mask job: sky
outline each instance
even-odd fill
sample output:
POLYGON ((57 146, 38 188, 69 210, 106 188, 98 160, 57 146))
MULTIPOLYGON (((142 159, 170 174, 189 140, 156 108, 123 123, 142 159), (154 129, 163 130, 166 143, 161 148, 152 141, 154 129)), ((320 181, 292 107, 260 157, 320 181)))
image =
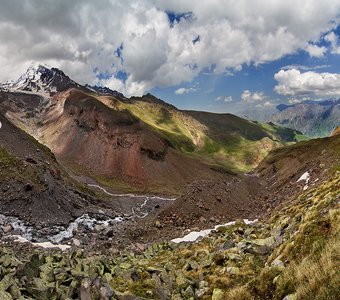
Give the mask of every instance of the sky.
POLYGON ((160 98, 181 108, 222 112, 236 112, 248 109, 270 109, 281 103, 293 104, 308 100, 340 98, 340 0, 199 0, 123 0, 103 0, 99 1, 87 0, 0 0, 0 81, 15 80, 32 64, 43 63, 61 69, 73 79, 82 84, 102 85, 121 92, 128 96, 139 96, 149 92, 160 98))

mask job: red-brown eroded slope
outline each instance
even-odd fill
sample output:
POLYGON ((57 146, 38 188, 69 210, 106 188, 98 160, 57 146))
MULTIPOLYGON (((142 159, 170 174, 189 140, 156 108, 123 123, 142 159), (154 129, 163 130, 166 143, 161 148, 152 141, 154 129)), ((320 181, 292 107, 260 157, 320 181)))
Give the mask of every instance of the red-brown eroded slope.
POLYGON ((170 146, 166 140, 147 128, 147 126, 127 111, 115 110, 106 106, 95 98, 76 89, 74 89, 58 94, 55 98, 55 104, 48 113, 42 130, 43 140, 51 149, 60 161, 64 162, 74 170, 80 167, 86 170, 87 174, 96 179, 105 178, 120 182, 125 182, 140 189, 163 192, 180 192, 185 185, 195 179, 216 176, 216 172, 212 171, 209 167, 198 161, 185 156, 170 146))

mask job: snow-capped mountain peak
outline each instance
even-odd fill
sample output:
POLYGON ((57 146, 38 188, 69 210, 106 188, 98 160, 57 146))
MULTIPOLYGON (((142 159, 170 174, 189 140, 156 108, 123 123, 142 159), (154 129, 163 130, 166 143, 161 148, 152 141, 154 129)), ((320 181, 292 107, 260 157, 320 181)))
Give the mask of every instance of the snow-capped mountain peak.
POLYGON ((65 90, 72 87, 79 87, 81 86, 72 80, 60 70, 56 68, 52 68, 42 63, 33 64, 28 68, 26 72, 19 77, 16 81, 8 81, 0 84, 0 89, 11 91, 20 91, 37 93, 41 93, 47 95, 52 95, 60 91, 65 90))
POLYGON ((41 81, 43 76, 43 74, 47 73, 51 69, 44 65, 40 64, 36 65, 31 65, 24 74, 20 76, 16 82, 13 84, 15 85, 17 89, 25 88, 29 83, 33 83, 33 82, 37 83, 37 88, 39 85, 39 81, 41 81))

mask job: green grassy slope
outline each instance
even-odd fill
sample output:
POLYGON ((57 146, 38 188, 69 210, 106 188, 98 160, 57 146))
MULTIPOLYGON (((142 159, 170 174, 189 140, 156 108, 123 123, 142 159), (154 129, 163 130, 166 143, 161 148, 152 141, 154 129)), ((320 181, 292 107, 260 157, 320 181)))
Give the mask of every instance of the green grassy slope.
POLYGON ((128 101, 122 102, 118 102, 119 109, 126 109, 169 140, 173 146, 185 153, 205 159, 210 163, 219 165, 235 171, 248 171, 257 166, 260 161, 265 157, 270 150, 294 142, 298 141, 304 138, 299 132, 272 124, 263 124, 246 120, 230 114, 216 114, 203 112, 187 111, 181 111, 149 94, 141 98, 132 98, 128 101))
MULTIPOLYGON (((78 95, 93 97, 102 102, 96 103, 93 108, 109 112, 113 119, 123 123, 128 120, 117 118, 126 109, 129 116, 137 122, 141 120, 150 129, 157 132, 161 136, 167 139, 172 146, 189 156, 198 158, 210 165, 221 167, 237 172, 245 172, 254 168, 267 154, 272 149, 303 139, 299 132, 272 124, 264 124, 245 120, 230 114, 216 114, 203 112, 181 111, 176 108, 149 94, 143 97, 134 97, 130 99, 122 99, 107 95, 100 95, 86 91, 81 91, 78 95)), ((19 114, 12 113, 12 120, 15 124, 34 136, 43 143, 48 143, 41 134, 41 115, 34 118, 24 118, 19 114)), ((52 112, 48 117, 52 117, 51 122, 55 122, 52 112)), ((77 98, 71 104, 76 107, 77 98)), ((53 124, 57 130, 61 124, 53 124)), ((108 119, 104 123, 116 122, 108 119)), ((55 116, 59 113, 55 108, 55 116)), ((61 103, 60 98, 55 104, 61 103)), ((71 103, 66 102, 66 108, 71 103)), ((63 110, 62 106, 57 109, 63 110)))

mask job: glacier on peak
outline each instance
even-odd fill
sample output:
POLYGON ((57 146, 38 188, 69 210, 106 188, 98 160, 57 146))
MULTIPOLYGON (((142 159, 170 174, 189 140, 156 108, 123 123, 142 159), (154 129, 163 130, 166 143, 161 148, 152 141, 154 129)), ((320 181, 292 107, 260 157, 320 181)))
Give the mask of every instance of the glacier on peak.
POLYGON ((9 91, 13 92, 17 91, 39 93, 45 96, 50 96, 57 92, 70 88, 75 87, 79 87, 81 86, 72 80, 60 70, 56 68, 53 68, 45 64, 41 63, 34 63, 29 66, 26 72, 19 77, 16 81, 10 81, 4 82, 0 84, 0 89, 9 91))

